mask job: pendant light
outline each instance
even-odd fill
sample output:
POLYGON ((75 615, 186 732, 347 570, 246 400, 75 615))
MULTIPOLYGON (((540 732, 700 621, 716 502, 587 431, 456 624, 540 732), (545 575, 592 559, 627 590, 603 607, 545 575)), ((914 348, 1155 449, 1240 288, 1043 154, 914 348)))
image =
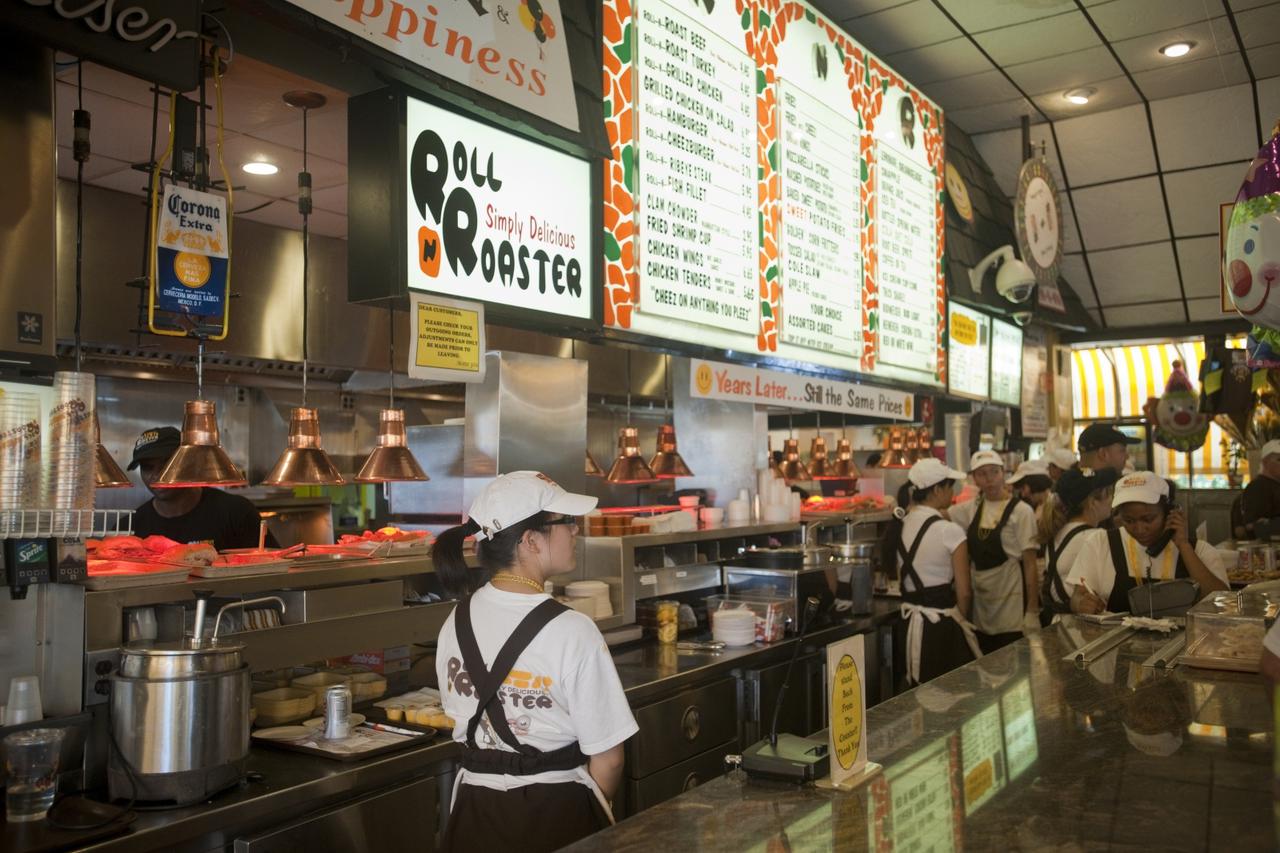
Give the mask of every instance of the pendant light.
POLYGON ((825 440, 821 432, 820 414, 815 413, 816 434, 811 443, 810 456, 808 468, 812 480, 831 479, 828 467, 828 453, 825 440))
MULTIPOLYGON (((660 479, 694 476, 678 451, 674 424, 664 424, 658 427, 655 452, 649 463, 654 475, 660 479)), ((668 354, 665 358, 664 376, 665 380, 665 407, 670 415, 671 409, 670 358, 668 354)))
POLYGON ((771 435, 767 435, 767 454, 768 466, 775 479, 782 479, 783 477, 778 461, 774 458, 774 452, 772 449, 772 439, 771 435))
MULTIPOLYGON (((800 457, 798 440, 792 436, 784 440, 783 459, 779 468, 784 479, 790 481, 807 481, 811 479, 811 475, 800 457)), ((789 416, 789 432, 794 432, 791 414, 789 416)))
POLYGON ((423 482, 430 479, 407 446, 404 410, 395 408, 394 399, 394 322, 394 309, 389 307, 389 408, 380 411, 378 444, 371 453, 355 478, 358 483, 380 483, 396 481, 412 481, 423 482))
POLYGON ((96 488, 120 488, 129 487, 133 485, 126 474, 120 467, 101 442, 101 433, 96 408, 93 417, 94 440, 96 445, 95 464, 95 480, 96 488))
POLYGON ((837 442, 835 460, 829 466, 828 479, 856 479, 860 476, 860 472, 853 460, 853 454, 849 438, 841 437, 837 442))
POLYGON ((658 478, 640 453, 638 429, 630 425, 631 415, 631 353, 628 349, 626 362, 627 372, 627 425, 619 430, 618 442, 619 454, 612 464, 606 479, 613 484, 638 484, 655 482, 658 478))
MULTIPOLYGON (((584 474, 589 477, 596 477, 603 478, 606 474, 592 454, 589 448, 584 448, 584 474)), ((576 339, 571 339, 571 358, 576 360, 576 339)))
POLYGON ((156 487, 239 486, 248 485, 245 473, 234 463, 221 445, 216 417, 216 403, 203 398, 203 372, 204 338, 197 338, 197 399, 185 402, 180 445, 152 485, 156 487))
POLYGON ((303 157, 302 170, 298 175, 298 208, 303 220, 302 241, 302 406, 291 410, 288 444, 263 482, 267 486, 339 485, 346 482, 322 447, 318 411, 307 406, 308 340, 309 216, 312 210, 311 177, 307 170, 308 128, 308 110, 323 106, 327 99, 317 92, 298 90, 285 93, 283 100, 290 106, 302 110, 303 143, 302 152, 303 157))

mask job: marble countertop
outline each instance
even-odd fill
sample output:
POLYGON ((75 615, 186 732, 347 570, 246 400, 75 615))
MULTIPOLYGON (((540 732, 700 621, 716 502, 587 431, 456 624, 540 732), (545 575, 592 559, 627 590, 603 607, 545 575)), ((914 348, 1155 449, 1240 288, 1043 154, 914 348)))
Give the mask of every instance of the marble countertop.
POLYGON ((1257 676, 1178 667, 1171 671, 1144 668, 1141 663, 1166 642, 1161 635, 1138 634, 1087 667, 1061 661, 1063 656, 1104 630, 1069 618, 1065 622, 868 710, 869 757, 885 766, 883 773, 858 791, 835 792, 748 780, 740 771, 726 775, 627 820, 572 847, 573 851, 686 850, 712 851, 935 850, 1276 850, 1272 763, 1274 729, 1268 691, 1257 676))

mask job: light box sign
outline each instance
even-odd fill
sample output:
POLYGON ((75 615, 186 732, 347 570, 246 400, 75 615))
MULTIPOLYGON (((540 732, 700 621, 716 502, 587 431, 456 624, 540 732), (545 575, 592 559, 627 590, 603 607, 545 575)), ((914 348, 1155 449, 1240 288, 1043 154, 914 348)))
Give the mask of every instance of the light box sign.
POLYGON ((582 319, 592 318, 590 163, 413 98, 405 99, 405 155, 407 283, 410 289, 582 319))
POLYGON ((988 400, 990 389, 990 340, 991 334, 990 317, 954 302, 948 305, 948 371, 950 392, 955 395, 981 400, 988 400))
POLYGON ((1023 332, 1018 326, 993 318, 991 322, 991 337, 990 396, 992 401, 1015 407, 1020 406, 1022 393, 1023 343, 1023 332))
POLYGON ((798 409, 839 412, 891 420, 911 421, 914 417, 914 395, 903 391, 731 364, 690 359, 690 396, 695 399, 715 399, 764 405, 785 406, 798 409))

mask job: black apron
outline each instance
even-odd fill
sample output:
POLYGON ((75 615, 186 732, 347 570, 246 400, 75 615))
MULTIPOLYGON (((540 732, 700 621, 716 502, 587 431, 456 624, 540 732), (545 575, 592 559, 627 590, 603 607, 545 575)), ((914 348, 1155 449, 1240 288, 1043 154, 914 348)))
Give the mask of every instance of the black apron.
MULTIPOLYGON (((467 784, 459 785, 442 846, 445 850, 518 849, 525 851, 556 850, 608 826, 610 821, 590 788, 577 782, 531 785, 504 792, 467 784), (549 825, 556 829, 549 834, 542 830, 549 825)), ((455 613, 455 629, 463 661, 476 693, 477 710, 468 722, 461 763, 464 769, 478 773, 526 776, 544 772, 577 769, 588 762, 577 741, 548 753, 518 741, 511 729, 497 692, 522 653, 545 626, 570 608, 552 599, 544 600, 523 618, 496 655, 492 670, 486 668, 473 629, 470 611, 470 597, 458 603, 455 613), (487 717, 493 733, 516 752, 479 747, 474 737, 483 717, 487 717)))
POLYGON ((969 556, 976 570, 981 571, 990 570, 1001 566, 1010 559, 1003 549, 1001 534, 1020 498, 1016 496, 1011 497, 996 526, 984 535, 979 528, 983 514, 984 502, 982 498, 978 498, 975 514, 967 530, 969 556))
POLYGON ((1070 597, 1067 593, 1061 575, 1058 570, 1058 561, 1073 539, 1079 534, 1094 529, 1085 524, 1068 532, 1064 538, 1061 547, 1055 550, 1051 542, 1046 545, 1048 552, 1048 560, 1041 590, 1041 624, 1046 627, 1052 620, 1053 614, 1070 613, 1070 597), (1051 592, 1056 593, 1059 598, 1055 600, 1051 592))
MULTIPOLYGON (((1119 528, 1107 531, 1112 564, 1115 572, 1115 582, 1106 606, 1109 611, 1119 613, 1127 613, 1130 609, 1128 593, 1138 585, 1133 579, 1119 528)), ((1174 578, 1191 578, 1180 552, 1175 567, 1174 578)), ((1147 582, 1151 582, 1149 566, 1147 582)))
MULTIPOLYGON (((960 625, 953 618, 942 618, 936 623, 923 620, 919 674, 920 684, 933 679, 975 659, 960 625)), ((908 591, 904 583, 900 586, 903 602, 936 609, 948 609, 956 606, 957 599, 953 583, 925 586, 914 566, 914 560, 930 527, 943 519, 937 515, 925 520, 908 551, 899 540, 897 547, 898 554, 901 561, 899 577, 911 580, 914 588, 908 591)))

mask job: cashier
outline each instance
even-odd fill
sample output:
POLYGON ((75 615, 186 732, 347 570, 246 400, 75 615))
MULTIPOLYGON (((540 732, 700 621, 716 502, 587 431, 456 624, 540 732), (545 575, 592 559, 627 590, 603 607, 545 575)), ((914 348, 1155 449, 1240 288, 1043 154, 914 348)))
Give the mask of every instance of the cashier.
POLYGON ((1100 535, 1096 529, 1099 523, 1111 516, 1114 484, 1121 476, 1113 469, 1103 469, 1099 471, 1070 469, 1058 480, 1052 497, 1039 509, 1038 520, 1040 541, 1046 545, 1046 567, 1041 586, 1041 624, 1048 625, 1055 615, 1070 612, 1071 588, 1065 582, 1089 535, 1100 535))
POLYGON ((1280 440, 1273 440, 1266 443, 1261 450, 1262 471, 1260 476, 1254 477, 1243 493, 1241 508, 1243 525, 1248 536, 1253 535, 1256 522, 1280 517, 1280 440))
POLYGON ((1038 543, 1035 513, 1030 505, 1006 489, 1003 459, 991 450, 981 450, 971 455, 970 476, 978 489, 977 498, 951 508, 950 518, 967 530, 969 558, 973 569, 973 623, 977 627, 983 651, 988 653, 1040 629, 1038 543))
POLYGON ((960 526, 943 518, 940 512, 950 506, 956 483, 964 481, 964 473, 950 468, 934 457, 914 462, 897 497, 898 505, 881 541, 882 565, 896 565, 901 582, 903 618, 907 621, 907 660, 909 684, 921 684, 981 656, 976 637, 967 617, 971 600, 970 568, 965 532, 960 526))
POLYGON ((551 851, 572 843, 612 824, 610 802, 621 780, 624 742, 638 731, 608 648, 592 619, 559 603, 543 591, 548 579, 574 570, 578 519, 596 506, 596 498, 567 492, 540 472, 522 471, 501 475, 484 488, 469 509, 469 522, 441 533, 432 551, 436 572, 446 590, 462 597, 439 635, 436 666, 445 713, 456 721, 453 738, 464 747, 443 848, 455 851, 486 850, 551 851), (463 558, 463 539, 474 535, 481 572, 470 573, 463 558), (476 588, 479 574, 488 580, 476 588))
MULTIPOLYGON (((180 444, 180 432, 176 428, 165 426, 147 430, 136 440, 129 470, 139 469, 141 480, 153 497, 134 511, 133 524, 135 536, 161 535, 180 543, 210 542, 217 550, 258 547, 260 515, 249 499, 210 487, 155 487, 155 482, 180 444)), ((276 540, 268 532, 266 545, 278 547, 276 540)))
POLYGON ((1202 596, 1228 587, 1226 571, 1216 549, 1203 542, 1191 540, 1184 512, 1173 503, 1173 490, 1169 482, 1148 470, 1125 475, 1117 484, 1112 503, 1120 527, 1086 541, 1065 581, 1072 589, 1071 608, 1076 613, 1129 612, 1128 593, 1138 585, 1187 577, 1198 583, 1202 596))

